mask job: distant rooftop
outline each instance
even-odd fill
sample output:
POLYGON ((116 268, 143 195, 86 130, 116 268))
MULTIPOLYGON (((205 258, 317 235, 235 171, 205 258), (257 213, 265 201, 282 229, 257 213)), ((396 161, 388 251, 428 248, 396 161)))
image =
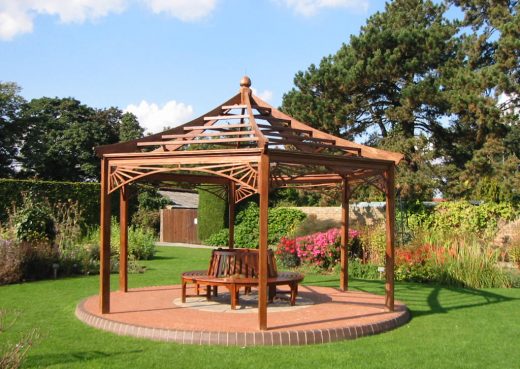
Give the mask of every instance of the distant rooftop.
POLYGON ((160 194, 173 202, 173 205, 168 205, 167 208, 194 208, 194 209, 198 208, 198 204, 199 198, 198 193, 191 192, 185 191, 159 191, 160 194))

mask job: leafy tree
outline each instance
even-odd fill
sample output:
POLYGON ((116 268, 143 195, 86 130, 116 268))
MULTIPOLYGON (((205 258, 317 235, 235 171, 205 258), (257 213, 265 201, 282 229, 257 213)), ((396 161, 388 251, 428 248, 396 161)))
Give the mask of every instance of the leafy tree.
POLYGON ((452 37, 457 31, 456 26, 444 17, 446 6, 419 0, 397 0, 386 5, 385 11, 374 15, 368 20, 358 36, 352 36, 349 44, 344 44, 336 54, 323 59, 318 67, 311 65, 307 71, 296 73, 295 82, 296 87, 284 96, 283 109, 296 117, 309 122, 316 127, 350 139, 364 138, 367 143, 386 146, 397 138, 404 140, 401 148, 405 156, 405 164, 399 169, 407 175, 399 175, 399 181, 407 181, 403 186, 403 195, 410 197, 427 197, 431 195, 431 190, 425 192, 421 190, 430 186, 431 176, 429 172, 416 175, 422 168, 427 166, 414 143, 421 132, 431 135, 443 134, 444 130, 438 119, 447 113, 449 106, 444 95, 439 76, 448 65, 457 49, 452 37), (425 178, 429 179, 424 183, 417 182, 425 178))
POLYGON ((24 102, 24 100, 19 94, 21 89, 17 84, 10 82, 0 82, 0 177, 9 177, 14 173, 13 168, 13 163, 17 150, 17 138, 19 134, 18 125, 15 123, 21 106, 24 102))
POLYGON ((348 139, 361 139, 367 144, 401 152, 406 156, 399 168, 397 180, 401 195, 406 199, 423 199, 431 197, 435 189, 439 189, 448 197, 484 197, 488 199, 511 198, 514 194, 511 186, 503 183, 516 183, 518 176, 519 139, 520 26, 519 1, 447 0, 442 4, 428 0, 396 0, 386 5, 385 11, 372 16, 357 36, 353 36, 333 55, 324 58, 318 66, 312 65, 304 72, 298 72, 295 77, 295 87, 284 96, 282 108, 288 113, 317 127, 348 139), (464 18, 447 20, 446 13, 449 7, 458 7, 464 18))
POLYGON ((44 98, 34 99, 23 105, 19 119, 24 130, 23 143, 20 150, 24 176, 33 176, 44 179, 79 181, 89 181, 98 179, 100 171, 100 163, 93 150, 94 146, 115 143, 122 139, 135 138, 142 134, 142 130, 139 126, 135 117, 125 114, 119 109, 113 107, 106 109, 94 109, 73 98, 44 98))
POLYGON ((463 18, 459 23, 460 35, 460 46, 456 64, 444 80, 447 95, 450 102, 450 126, 445 137, 441 137, 436 143, 439 153, 446 161, 443 191, 450 197, 478 198, 497 201, 517 198, 511 186, 518 181, 518 160, 519 114, 518 110, 520 91, 519 59, 520 55, 520 17, 518 13, 519 1, 455 0, 451 0, 451 4, 458 6, 463 13, 463 18))
POLYGON ((127 112, 121 116, 119 127, 119 141, 126 141, 136 139, 143 137, 144 132, 144 128, 141 127, 137 118, 133 113, 127 112))

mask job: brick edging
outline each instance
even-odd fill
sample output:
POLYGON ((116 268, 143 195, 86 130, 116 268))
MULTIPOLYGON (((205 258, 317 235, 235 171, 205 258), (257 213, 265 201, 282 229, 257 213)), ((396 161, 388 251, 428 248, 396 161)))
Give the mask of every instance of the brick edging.
POLYGON ((186 344, 209 345, 242 346, 251 346, 264 345, 268 346, 283 345, 301 345, 318 344, 345 340, 349 340, 381 333, 392 330, 407 323, 411 319, 410 311, 406 308, 395 318, 375 323, 342 327, 321 329, 289 331, 230 332, 189 331, 148 327, 114 321, 100 317, 87 311, 84 306, 87 299, 83 299, 77 306, 75 312, 76 317, 87 325, 119 335, 130 336, 154 340, 186 344))

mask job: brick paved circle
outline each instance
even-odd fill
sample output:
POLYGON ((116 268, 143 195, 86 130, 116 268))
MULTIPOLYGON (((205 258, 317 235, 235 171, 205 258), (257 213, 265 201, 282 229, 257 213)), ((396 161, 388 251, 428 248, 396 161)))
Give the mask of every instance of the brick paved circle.
POLYGON ((132 289, 127 293, 111 292, 111 314, 100 314, 98 296, 92 296, 80 302, 76 309, 76 316, 90 326, 117 334, 149 339, 188 344, 210 344, 242 346, 265 345, 301 345, 323 343, 356 338, 381 333, 398 327, 409 321, 410 315, 405 305, 396 301, 394 312, 387 312, 384 306, 384 296, 355 291, 342 292, 334 288, 310 286, 301 286, 299 293, 304 299, 312 300, 313 304, 304 308, 284 309, 268 308, 268 331, 258 331, 256 310, 234 312, 229 310, 221 311, 209 311, 192 308, 187 305, 178 305, 173 302, 179 298, 181 290, 179 285, 132 289))

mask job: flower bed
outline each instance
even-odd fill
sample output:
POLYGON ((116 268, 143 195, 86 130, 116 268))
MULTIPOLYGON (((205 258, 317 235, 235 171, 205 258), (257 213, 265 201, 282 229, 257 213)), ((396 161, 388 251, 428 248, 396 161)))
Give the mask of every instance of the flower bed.
MULTIPOLYGON (((340 251, 341 237, 339 228, 333 228, 323 232, 319 232, 305 236, 293 238, 282 237, 277 247, 276 254, 281 263, 287 267, 294 267, 303 264, 315 266, 321 269, 329 269, 339 262, 340 256, 340 251)), ((349 247, 355 242, 358 242, 359 232, 355 230, 349 230, 349 247)))

